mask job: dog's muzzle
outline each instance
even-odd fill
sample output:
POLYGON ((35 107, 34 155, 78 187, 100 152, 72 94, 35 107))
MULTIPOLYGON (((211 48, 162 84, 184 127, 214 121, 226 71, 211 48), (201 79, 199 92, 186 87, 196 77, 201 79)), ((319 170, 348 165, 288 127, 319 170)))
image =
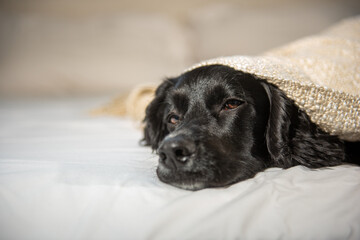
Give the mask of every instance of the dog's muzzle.
POLYGON ((161 164, 172 170, 181 170, 189 166, 193 160, 195 154, 196 148, 195 142, 188 136, 184 135, 175 135, 177 136, 165 138, 158 150, 159 158, 160 156, 159 164, 161 164))

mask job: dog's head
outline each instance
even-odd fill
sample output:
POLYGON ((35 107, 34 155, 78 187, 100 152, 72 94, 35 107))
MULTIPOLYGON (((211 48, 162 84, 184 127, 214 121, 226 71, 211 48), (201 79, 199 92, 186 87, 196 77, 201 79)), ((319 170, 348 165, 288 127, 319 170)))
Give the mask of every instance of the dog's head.
POLYGON ((286 98, 282 92, 264 81, 256 78, 252 75, 238 71, 226 66, 218 65, 199 67, 176 78, 169 79, 162 83, 157 89, 155 98, 146 109, 145 126, 145 142, 159 153, 159 164, 157 170, 157 174, 161 181, 184 189, 195 190, 208 187, 215 187, 226 186, 236 182, 250 178, 267 167, 272 166, 288 167, 294 164, 290 155, 288 137, 295 134, 290 131, 290 125, 296 125, 296 121, 291 120, 294 112, 299 111, 286 98))

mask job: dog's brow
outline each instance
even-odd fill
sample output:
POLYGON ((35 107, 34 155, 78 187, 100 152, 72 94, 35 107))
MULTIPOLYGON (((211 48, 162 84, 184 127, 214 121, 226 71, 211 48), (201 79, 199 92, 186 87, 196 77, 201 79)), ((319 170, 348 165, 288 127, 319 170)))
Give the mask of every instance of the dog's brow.
POLYGON ((189 104, 189 99, 187 95, 183 93, 177 92, 175 92, 171 97, 171 99, 176 109, 181 112, 184 113, 187 111, 189 104))
POLYGON ((224 99, 229 97, 229 95, 226 90, 223 86, 217 85, 219 86, 215 86, 208 90, 207 94, 206 95, 206 99, 205 99, 207 107, 210 108, 215 105, 220 104, 224 101, 224 99))

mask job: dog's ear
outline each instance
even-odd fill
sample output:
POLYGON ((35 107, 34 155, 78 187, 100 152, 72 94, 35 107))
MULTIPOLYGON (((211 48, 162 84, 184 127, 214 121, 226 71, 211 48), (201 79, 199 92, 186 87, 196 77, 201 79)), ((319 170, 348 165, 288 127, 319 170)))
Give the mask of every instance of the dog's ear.
POLYGON ((266 91, 269 98, 270 106, 269 119, 268 121, 265 135, 266 139, 266 143, 270 157, 271 161, 270 165, 285 168, 291 167, 293 165, 292 162, 291 150, 289 145, 290 141, 291 123, 291 116, 294 115, 294 110, 292 105, 287 98, 284 93, 275 87, 270 84, 264 82, 262 84, 266 91))
POLYGON ((146 146, 151 146, 153 150, 157 149, 160 142, 168 133, 166 126, 163 122, 165 107, 166 109, 166 104, 165 100, 167 95, 168 90, 175 85, 177 79, 166 79, 156 90, 154 99, 149 104, 146 109, 146 113, 144 121, 145 125, 144 132, 144 137, 143 141, 146 146))
POLYGON ((306 113, 298 108, 293 101, 288 98, 283 91, 272 85, 267 83, 263 83, 265 89, 269 97, 270 103, 270 113, 266 133, 266 142, 271 161, 270 165, 283 168, 288 168, 292 166, 300 164, 312 168, 338 165, 345 159, 344 148, 344 143, 335 136, 332 136, 320 129, 317 125, 312 122, 306 113))

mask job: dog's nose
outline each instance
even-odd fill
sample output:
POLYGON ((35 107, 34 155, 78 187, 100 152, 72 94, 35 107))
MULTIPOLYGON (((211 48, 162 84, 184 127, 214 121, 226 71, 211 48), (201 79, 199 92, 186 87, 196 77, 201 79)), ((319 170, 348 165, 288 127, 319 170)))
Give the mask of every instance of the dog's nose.
POLYGON ((196 147, 194 141, 189 137, 180 135, 178 136, 169 138, 164 140, 158 150, 161 162, 170 168, 180 168, 186 163, 190 160, 191 156, 195 153, 196 147))

